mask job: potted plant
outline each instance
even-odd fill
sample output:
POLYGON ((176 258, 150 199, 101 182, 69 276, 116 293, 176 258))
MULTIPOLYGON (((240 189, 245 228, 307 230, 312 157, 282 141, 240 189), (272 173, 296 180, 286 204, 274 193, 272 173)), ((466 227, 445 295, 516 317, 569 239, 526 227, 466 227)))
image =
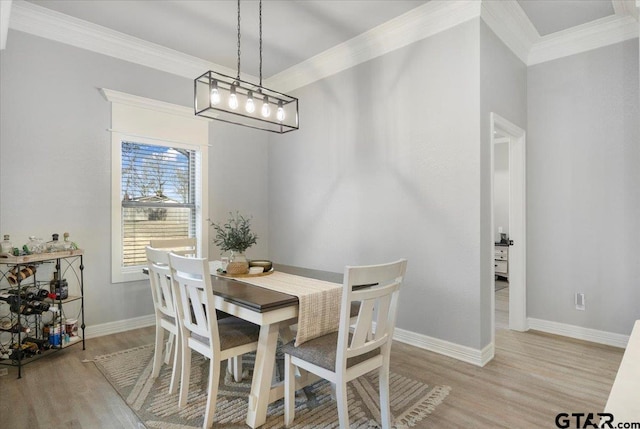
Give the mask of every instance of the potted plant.
POLYGON ((229 274, 246 274, 249 269, 249 264, 245 255, 245 251, 257 242, 258 236, 251 231, 250 218, 246 218, 237 212, 234 214, 230 212, 230 216, 226 223, 222 224, 210 222, 216 233, 213 243, 223 252, 231 251, 231 255, 225 271, 229 274))

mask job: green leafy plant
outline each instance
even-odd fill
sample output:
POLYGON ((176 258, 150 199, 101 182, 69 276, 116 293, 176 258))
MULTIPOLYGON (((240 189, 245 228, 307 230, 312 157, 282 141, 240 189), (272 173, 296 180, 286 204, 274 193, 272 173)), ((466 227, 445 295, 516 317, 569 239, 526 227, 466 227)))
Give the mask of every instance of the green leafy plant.
POLYGON ((218 223, 215 223, 210 220, 210 224, 214 228, 216 235, 213 241, 215 245, 219 247, 224 252, 230 250, 243 253, 254 244, 256 244, 258 236, 251 232, 250 219, 242 216, 237 212, 234 214, 230 212, 230 216, 226 223, 222 225, 218 223))

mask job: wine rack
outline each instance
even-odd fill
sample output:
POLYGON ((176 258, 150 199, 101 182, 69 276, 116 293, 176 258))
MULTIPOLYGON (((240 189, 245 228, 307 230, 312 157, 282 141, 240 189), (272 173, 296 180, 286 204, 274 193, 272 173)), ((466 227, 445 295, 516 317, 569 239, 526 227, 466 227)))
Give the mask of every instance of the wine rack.
POLYGON ((84 278, 83 249, 74 249, 55 252, 16 256, 0 255, 0 365, 17 366, 19 379, 24 365, 62 350, 69 346, 82 343, 83 351, 85 347, 84 292, 84 278), (65 333, 65 320, 70 320, 71 315, 77 323, 77 331, 65 333))

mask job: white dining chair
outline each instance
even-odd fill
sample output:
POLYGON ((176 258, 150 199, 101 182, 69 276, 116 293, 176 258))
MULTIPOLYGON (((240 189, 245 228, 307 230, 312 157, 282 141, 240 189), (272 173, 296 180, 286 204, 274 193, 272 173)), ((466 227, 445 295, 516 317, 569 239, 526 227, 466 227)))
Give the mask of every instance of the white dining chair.
POLYGON ((240 355, 257 350, 260 326, 232 316, 217 320, 215 309, 215 300, 222 298, 213 295, 208 260, 198 258, 188 258, 170 253, 169 257, 170 261, 173 292, 176 299, 181 339, 182 361, 181 382, 178 406, 183 408, 187 402, 191 364, 192 350, 201 354, 210 360, 207 400, 203 427, 207 429, 211 426, 216 408, 221 362, 240 355))
POLYGON ((152 374, 153 379, 158 376, 162 362, 162 351, 164 347, 164 331, 169 332, 169 338, 166 345, 164 362, 169 364, 173 348, 173 366, 170 385, 170 393, 175 393, 177 389, 177 379, 178 371, 181 366, 180 359, 180 339, 175 302, 170 278, 169 255, 167 251, 155 249, 147 245, 146 250, 147 261, 154 308, 156 326, 155 345, 152 374))
POLYGON ((381 424, 383 429, 391 429, 391 420, 389 395, 389 366, 391 342, 395 325, 397 304, 400 286, 404 278, 407 261, 403 259, 395 262, 385 264, 364 266, 346 266, 344 276, 340 319, 338 331, 306 342, 296 347, 293 342, 286 343, 281 350, 285 353, 285 426, 289 427, 293 423, 295 410, 296 367, 310 372, 334 384, 337 403, 340 429, 349 429, 347 390, 347 382, 378 368, 379 374, 381 424), (353 325, 351 316, 352 302, 360 302, 358 314, 353 325), (360 284, 368 287, 358 288, 360 284))
POLYGON ((197 240, 193 237, 189 237, 185 238, 157 239, 150 240, 150 247, 157 249, 162 249, 183 256, 190 256, 194 257, 197 256, 197 240))

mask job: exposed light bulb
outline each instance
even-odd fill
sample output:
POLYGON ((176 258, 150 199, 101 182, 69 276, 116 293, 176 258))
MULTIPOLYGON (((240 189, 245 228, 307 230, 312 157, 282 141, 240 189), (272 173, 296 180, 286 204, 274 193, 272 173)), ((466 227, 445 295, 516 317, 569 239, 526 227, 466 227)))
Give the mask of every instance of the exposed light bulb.
POLYGON ((214 80, 212 83, 212 87, 210 97, 210 101, 212 105, 216 105, 220 103, 221 99, 218 89, 217 81, 214 80))
POLYGON ((283 121, 285 117, 285 113, 283 108, 283 104, 281 100, 278 102, 278 106, 276 116, 279 121, 283 121))
POLYGON ((248 96, 246 103, 245 108, 248 113, 253 113, 255 110, 255 106, 253 98, 253 93, 252 91, 248 91, 248 96))
POLYGON ((264 96, 264 101, 262 106, 261 113, 263 117, 269 117, 271 112, 271 110, 269 104, 269 100, 267 95, 264 96))
POLYGON ((234 83, 233 86, 232 84, 230 90, 229 103, 228 101, 229 108, 233 109, 237 109, 239 104, 238 101, 236 94, 236 87, 234 83))

